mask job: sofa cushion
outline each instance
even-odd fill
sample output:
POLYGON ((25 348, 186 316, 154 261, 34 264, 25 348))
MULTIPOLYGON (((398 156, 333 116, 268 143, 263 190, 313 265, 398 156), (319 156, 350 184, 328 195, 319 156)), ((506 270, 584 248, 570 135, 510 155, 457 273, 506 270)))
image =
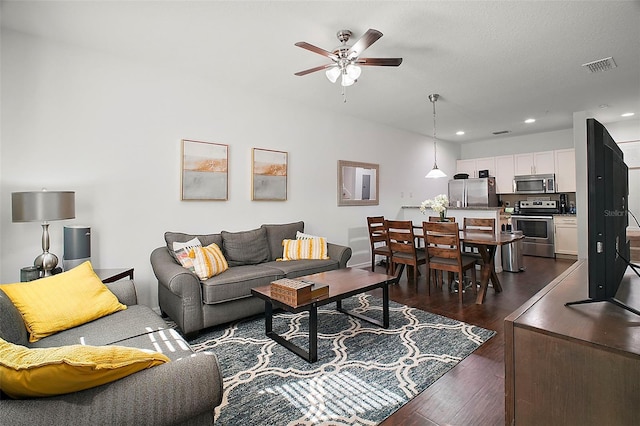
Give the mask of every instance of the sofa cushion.
POLYGON ((279 269, 263 266, 264 264, 258 265, 246 265, 233 267, 221 274, 207 280, 202 283, 203 295, 203 303, 208 304, 214 304, 247 297, 251 296, 251 288, 270 284, 273 281, 284 277, 283 273, 279 269))
POLYGON ((267 237, 270 254, 269 260, 275 260, 282 257, 283 250, 282 241, 286 239, 295 239, 298 232, 304 232, 304 222, 302 221, 284 224, 265 224, 260 227, 265 228, 267 232, 267 237))
POLYGON ((190 356, 193 352, 182 336, 168 326, 165 321, 150 308, 143 305, 131 305, 127 309, 80 326, 54 334, 37 342, 25 345, 34 348, 41 348, 80 344, 99 346, 114 345, 139 348, 162 353, 172 360, 178 359, 190 356))
POLYGON ((261 263, 269 260, 269 248, 267 242, 267 232, 265 228, 260 228, 252 230, 237 232, 222 231, 223 250, 229 266, 251 265, 261 263))
POLYGON ((0 338, 12 343, 20 345, 27 345, 28 341, 28 334, 19 311, 4 292, 0 289, 0 338))
POLYGON ((165 241, 168 249, 170 253, 176 262, 180 263, 177 258, 174 252, 173 245, 174 242, 185 243, 196 238, 199 240, 202 246, 207 246, 213 243, 217 244, 220 247, 222 247, 222 236, 219 234, 206 234, 196 235, 177 232, 173 232, 167 231, 164 235, 165 241))
POLYGON ((149 352, 134 348, 115 346, 92 346, 78 345, 33 349, 10 343, 0 339, 0 371, 2 378, 0 385, 2 391, 13 398, 34 397, 43 397, 74 392, 94 387, 120 379, 141 370, 171 361, 166 356, 159 353, 149 352))
MULTIPOLYGON (((48 347, 79 344, 84 344, 96 346, 115 344, 132 336, 145 334, 151 331, 168 327, 165 321, 149 307, 142 305, 131 305, 127 309, 78 326, 70 329, 59 332, 37 342, 29 343, 28 347, 48 347)), ((148 345, 139 347, 152 350, 152 346, 148 345)))
POLYGON ((50 277, 24 283, 6 284, 0 286, 20 312, 29 335, 29 341, 33 342, 60 331, 74 327, 127 308, 119 302, 117 298, 102 282, 92 269, 91 265, 88 261, 70 270, 50 277))
POLYGON ((299 260, 283 262, 281 261, 273 261, 262 264, 263 266, 268 267, 275 268, 281 271, 283 275, 289 278, 293 278, 338 269, 340 264, 339 260, 335 259, 328 259, 326 260, 299 260))

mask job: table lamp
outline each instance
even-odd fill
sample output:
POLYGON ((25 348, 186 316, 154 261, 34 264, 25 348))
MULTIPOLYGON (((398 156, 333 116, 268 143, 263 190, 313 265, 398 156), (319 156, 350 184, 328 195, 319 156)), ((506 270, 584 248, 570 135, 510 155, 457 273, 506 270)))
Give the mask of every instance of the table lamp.
POLYGON ((57 256, 49 252, 50 242, 48 229, 49 225, 48 221, 71 219, 75 218, 75 192, 71 191, 53 191, 41 190, 43 191, 21 192, 16 192, 12 193, 12 222, 41 222, 43 230, 42 237, 42 245, 43 253, 38 256, 34 261, 34 265, 42 272, 42 276, 50 276, 53 269, 57 266, 58 260, 57 256))

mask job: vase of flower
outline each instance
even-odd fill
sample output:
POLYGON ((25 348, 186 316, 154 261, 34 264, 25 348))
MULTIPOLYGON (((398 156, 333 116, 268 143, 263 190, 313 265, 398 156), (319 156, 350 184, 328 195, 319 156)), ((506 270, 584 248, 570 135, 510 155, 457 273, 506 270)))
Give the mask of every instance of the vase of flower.
POLYGON ((424 214, 428 214, 425 212, 429 209, 439 214, 440 220, 442 222, 447 222, 446 213, 449 202, 446 194, 440 194, 433 198, 435 199, 430 199, 423 201, 420 207, 420 211, 424 214))

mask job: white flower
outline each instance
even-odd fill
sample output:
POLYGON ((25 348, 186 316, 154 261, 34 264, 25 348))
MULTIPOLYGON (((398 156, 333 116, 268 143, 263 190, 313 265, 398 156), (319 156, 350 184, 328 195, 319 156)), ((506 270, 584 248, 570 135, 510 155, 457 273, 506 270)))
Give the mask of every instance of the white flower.
POLYGON ((440 194, 433 199, 429 199, 422 202, 420 207, 420 211, 424 214, 426 214, 426 210, 429 209, 433 210, 434 212, 441 213, 446 212, 449 203, 448 198, 446 194, 440 194))

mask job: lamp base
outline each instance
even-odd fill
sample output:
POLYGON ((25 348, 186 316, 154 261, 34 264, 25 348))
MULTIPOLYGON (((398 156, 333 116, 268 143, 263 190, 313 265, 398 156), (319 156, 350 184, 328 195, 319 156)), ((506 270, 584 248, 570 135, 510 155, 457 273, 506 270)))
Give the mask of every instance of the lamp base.
POLYGON ((58 262, 58 258, 55 254, 45 251, 34 260, 34 265, 42 272, 42 276, 46 277, 52 275, 52 270, 57 267, 58 262))

